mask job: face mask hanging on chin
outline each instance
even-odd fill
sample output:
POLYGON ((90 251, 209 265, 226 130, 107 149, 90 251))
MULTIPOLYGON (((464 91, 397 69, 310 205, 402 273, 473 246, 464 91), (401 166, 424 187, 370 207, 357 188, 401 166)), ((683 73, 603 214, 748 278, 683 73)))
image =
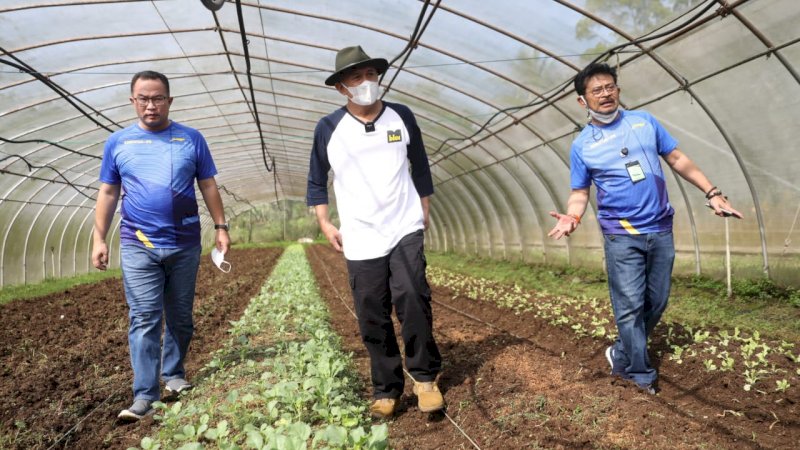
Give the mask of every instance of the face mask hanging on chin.
POLYGON ((368 106, 373 104, 379 99, 379 86, 377 81, 372 81, 366 80, 357 86, 349 87, 343 84, 344 88, 353 96, 349 99, 354 103, 363 106, 368 106))
POLYGON ((588 107, 588 104, 583 96, 579 96, 583 101, 589 115, 592 119, 604 124, 608 124, 612 122, 616 118, 618 113, 622 108, 618 105, 616 109, 609 113, 603 113, 597 112, 588 107))

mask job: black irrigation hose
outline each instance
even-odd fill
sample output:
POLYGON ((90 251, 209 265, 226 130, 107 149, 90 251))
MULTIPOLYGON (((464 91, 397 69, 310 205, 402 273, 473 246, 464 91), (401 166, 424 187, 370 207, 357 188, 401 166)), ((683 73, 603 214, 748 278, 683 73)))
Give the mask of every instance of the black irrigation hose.
MULTIPOLYGON (((411 34, 407 43, 403 50, 394 57, 389 63, 387 67, 387 71, 397 60, 406 55, 406 60, 415 44, 418 39, 418 33, 427 8, 429 6, 430 0, 425 0, 425 1, 419 15, 414 29, 411 34)), ((381 84, 387 72, 386 71, 380 75, 378 83, 381 84)), ((381 98, 385 95, 395 78, 393 78, 385 90, 381 98)), ((402 69, 402 65, 398 70, 398 71, 402 69)), ((406 63, 404 59, 403 64, 406 63)))
POLYGON ((241 203, 247 204, 248 205, 252 208, 256 208, 255 207, 249 200, 241 198, 236 194, 227 189, 224 185, 218 185, 218 190, 225 192, 228 195, 233 198, 236 202, 241 203))
POLYGON ((46 168, 52 170, 57 173, 60 177, 64 179, 64 182, 57 181, 56 179, 46 179, 29 175, 21 174, 4 169, 0 169, 0 174, 5 173, 53 183, 60 183, 69 185, 85 197, 91 200, 95 199, 84 193, 82 189, 98 189, 90 186, 80 186, 73 183, 55 167, 48 165, 37 165, 30 162, 22 155, 12 154, 0 159, 0 162, 13 158, 21 159, 27 166, 29 171, 31 171, 35 168, 40 169, 46 168))
POLYGON ((102 128, 110 132, 114 132, 109 127, 101 123, 75 102, 77 102, 92 110, 96 115, 101 116, 120 128, 125 128, 100 112, 76 97, 71 93, 52 81, 46 76, 42 74, 0 46, 0 52, 12 58, 15 62, 0 58, 0 63, 10 66, 22 72, 26 73, 43 83, 54 91, 86 117, 102 128))
MULTIPOLYGON (((480 129, 468 137, 460 138, 449 138, 444 140, 440 145, 432 154, 438 153, 447 142, 454 141, 463 141, 472 139, 486 129, 498 115, 509 112, 516 111, 532 106, 536 106, 548 102, 554 98, 570 84, 574 82, 574 76, 554 88, 548 91, 549 93, 534 101, 521 105, 505 108, 498 111, 483 124, 480 129)), ((592 60, 591 63, 610 57, 618 51, 632 45, 636 45, 670 35, 690 25, 697 20, 716 4, 716 0, 709 0, 709 3, 699 12, 686 21, 671 29, 655 34, 628 41, 613 47, 605 51, 592 60)), ((455 153, 462 151, 462 149, 455 153)))
POLYGON ((274 166, 270 167, 267 158, 268 154, 272 160, 272 158, 267 149, 265 143, 259 116, 257 109, 257 104, 253 87, 250 58, 248 48, 249 45, 244 24, 241 4, 241 0, 236 0, 237 14, 246 65, 246 70, 254 116, 260 139, 262 152, 263 161, 267 171, 272 173, 274 166))
MULTIPOLYGON (((417 25, 412 35, 406 48, 396 58, 392 60, 392 63, 396 61, 404 52, 405 54, 404 59, 385 88, 381 98, 382 99, 391 88, 393 83, 405 65, 412 51, 417 48, 417 45, 421 36, 427 28, 430 21, 437 10, 442 0, 437 0, 437 1, 421 29, 418 28, 425 11, 424 7, 418 19, 417 25)), ((379 82, 383 80, 385 73, 383 73, 379 82)), ((426 0, 425 6, 426 8, 430 0, 426 0)))
POLYGON ((71 153, 95 159, 102 159, 102 157, 81 152, 76 150, 70 149, 60 144, 51 141, 40 139, 14 140, 9 139, 0 137, 0 141, 8 143, 16 144, 33 143, 42 143, 57 147, 71 153))

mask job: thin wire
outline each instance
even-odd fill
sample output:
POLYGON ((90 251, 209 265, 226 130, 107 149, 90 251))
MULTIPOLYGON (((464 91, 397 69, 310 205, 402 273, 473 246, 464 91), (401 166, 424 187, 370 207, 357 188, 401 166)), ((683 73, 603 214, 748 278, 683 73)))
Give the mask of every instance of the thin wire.
POLYGON ((5 202, 19 203, 27 205, 34 205, 50 207, 73 208, 79 208, 94 209, 94 205, 90 206, 81 204, 75 204, 71 205, 63 204, 58 204, 41 202, 28 200, 21 200, 9 198, 0 198, 0 203, 5 202))
MULTIPOLYGON (((485 130, 494 120, 498 115, 512 111, 516 111, 533 106, 539 105, 546 102, 550 102, 553 98, 570 84, 574 82, 575 77, 572 77, 550 90, 540 98, 522 105, 514 106, 499 110, 488 119, 479 130, 467 137, 457 138, 450 138, 443 140, 440 145, 432 154, 438 153, 447 142, 454 141, 461 141, 470 140, 485 130)), ((673 28, 663 32, 644 36, 615 46, 601 53, 590 62, 593 63, 610 56, 630 45, 636 45, 670 35, 690 25, 697 20, 716 4, 716 0, 709 0, 709 3, 699 12, 686 21, 673 28)), ((464 147, 454 152, 453 154, 464 151, 468 147, 464 147)))
POLYGON ((224 192, 230 196, 236 201, 239 203, 244 203, 248 205, 252 208, 257 208, 248 200, 240 197, 236 194, 227 189, 224 185, 217 185, 218 190, 222 191, 224 192))
POLYGON ((417 48, 420 39, 438 8, 442 0, 437 0, 436 4, 428 16, 424 25, 414 39, 413 44, 404 57, 403 61, 395 72, 392 78, 386 87, 383 94, 381 98, 383 98, 390 89, 392 84, 403 69, 412 51, 417 48))
MULTIPOLYGON (((332 280, 325 265, 321 264, 322 267, 330 286, 333 288, 335 294, 340 301, 356 320, 358 322, 357 314, 348 306, 343 297, 339 292, 332 280)), ((462 434, 476 449, 481 450, 481 448, 449 415, 445 410, 441 410, 442 413, 462 434)), ((403 372, 414 382, 416 382, 407 370, 403 367, 403 372)), ((313 246, 315 255, 318 257, 318 252, 313 246)))
MULTIPOLYGON (((10 174, 43 181, 66 184, 72 187, 85 197, 91 200, 94 200, 94 198, 84 193, 83 190, 78 188, 79 185, 73 183, 55 167, 48 165, 37 165, 30 162, 22 155, 12 154, 0 159, 0 162, 16 157, 22 160, 27 165, 29 172, 34 168, 41 169, 46 168, 52 170, 57 173, 60 177, 64 179, 64 182, 60 182, 54 179, 45 179, 45 178, 22 174, 10 171, 6 169, 0 169, 0 173, 6 173, 10 174)), ((97 188, 82 185, 82 189, 93 189, 97 190, 97 188)))
MULTIPOLYGON (((602 52, 590 52, 586 53, 575 53, 555 55, 554 56, 544 55, 528 57, 479 60, 462 62, 410 65, 405 68, 409 69, 453 66, 468 65, 473 66, 477 64, 486 64, 535 60, 578 58, 589 56, 595 56, 603 54, 602 52)), ((251 72, 255 75, 264 76, 284 74, 292 75, 299 74, 330 73, 328 69, 309 69, 307 70, 290 70, 263 72, 251 72)), ((205 72, 193 71, 189 72, 179 71, 164 71, 163 73, 168 76, 193 75, 201 76, 220 75, 230 74, 230 71, 221 71, 205 72)), ((110 71, 85 71, 77 70, 69 72, 70 75, 84 75, 88 76, 99 75, 132 75, 136 72, 110 71)), ((61 72, 49 71, 36 71, 30 73, 37 73, 47 77, 63 74, 61 72)), ((0 67, 0 73, 13 74, 18 74, 20 70, 5 70, 0 67)), ((626 50, 616 52, 620 54, 638 54, 642 51, 626 50)))
MULTIPOLYGON (((262 31, 265 55, 267 66, 269 72, 267 76, 269 80, 271 92, 275 109, 275 115, 279 132, 281 137, 285 136, 284 129, 279 111, 279 107, 275 90, 274 79, 272 75, 272 66, 269 54, 269 47, 267 43, 266 31, 264 23, 263 16, 259 15, 262 31)), ((283 210, 278 193, 278 186, 279 182, 275 165, 275 158, 271 156, 271 160, 273 171, 273 182, 275 197, 279 210, 283 210)), ((289 159, 289 151, 286 145, 286 141, 282 138, 280 142, 283 148, 287 162, 289 159)), ((293 191, 293 177, 289 177, 289 190, 293 191)), ((281 188, 285 197, 286 194, 281 183, 281 188)), ((260 7, 260 0, 257 5, 260 7)))
MULTIPOLYGON (((418 18, 417 23, 405 49, 392 60, 389 65, 390 66, 405 53, 403 60, 384 89, 381 99, 383 99, 390 90, 392 85, 397 77, 403 69, 412 51, 417 48, 421 36, 424 32, 438 8, 442 0, 437 0, 436 4, 427 18, 424 25, 420 29, 420 24, 425 14, 425 12, 431 0, 426 0, 418 18)), ((379 80, 379 84, 382 82, 386 72, 384 72, 379 80)))
POLYGON ((80 99, 45 76, 41 74, 32 67, 0 46, 0 52, 4 53, 17 62, 17 63, 0 58, 0 63, 13 67, 32 76, 53 90, 79 111, 86 117, 109 132, 114 132, 109 127, 101 123, 74 102, 80 103, 92 110, 95 114, 104 118, 121 129, 125 127, 117 123, 80 99))
POLYGON ((54 142, 40 139, 14 140, 0 137, 0 141, 8 143, 16 144, 33 143, 43 143, 54 146, 58 148, 62 149, 71 153, 95 159, 102 159, 102 157, 95 155, 84 153, 76 150, 70 149, 60 144, 54 142))
MULTIPOLYGON (((413 31, 404 49, 389 62, 388 67, 389 67, 407 52, 410 50, 415 40, 424 16, 426 10, 431 0, 425 0, 425 1, 418 17, 417 22, 413 31)), ((385 71, 381 76, 378 82, 380 84, 387 73, 385 71)))
POLYGON ((781 255, 786 255, 789 246, 791 242, 791 236, 793 232, 795 226, 798 221, 798 217, 800 217, 800 204, 798 204, 798 208, 795 215, 794 220, 784 241, 784 247, 781 255))
POLYGON ((59 437, 47 450, 52 450, 60 442, 78 428, 79 425, 98 409, 106 403, 113 397, 120 393, 123 388, 119 388, 114 392, 102 402, 98 405, 82 418, 72 427, 59 437))

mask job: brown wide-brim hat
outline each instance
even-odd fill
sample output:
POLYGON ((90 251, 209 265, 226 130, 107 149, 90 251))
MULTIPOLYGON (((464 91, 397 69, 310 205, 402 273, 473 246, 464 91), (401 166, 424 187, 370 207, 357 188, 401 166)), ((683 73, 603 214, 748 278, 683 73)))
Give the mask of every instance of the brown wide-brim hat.
POLYGON ((334 86, 339 80, 344 71, 354 68, 368 66, 375 67, 378 72, 382 74, 386 71, 389 65, 387 60, 382 58, 370 58, 360 46, 353 46, 344 48, 337 52, 335 63, 335 72, 326 79, 325 84, 329 86, 334 86))

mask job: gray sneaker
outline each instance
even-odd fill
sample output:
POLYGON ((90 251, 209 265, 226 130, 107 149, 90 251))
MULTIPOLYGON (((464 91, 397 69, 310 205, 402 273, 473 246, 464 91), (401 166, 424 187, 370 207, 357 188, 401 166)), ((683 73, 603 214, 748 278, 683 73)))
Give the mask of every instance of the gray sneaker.
POLYGON ((657 391, 654 385, 652 384, 637 384, 637 386, 640 390, 642 392, 649 395, 656 395, 657 391))
POLYGON ((180 394, 182 392, 187 391, 193 388, 193 385, 184 379, 180 378, 176 378, 167 381, 165 389, 169 394, 176 395, 180 394))
POLYGON ((155 411, 152 406, 152 401, 140 399, 134 401, 132 405, 127 409, 122 410, 118 415, 118 420, 126 422, 135 422, 145 417, 145 416, 153 414, 155 411))
POLYGON ((611 369, 611 376, 618 376, 624 378, 628 378, 624 368, 619 367, 615 367, 614 360, 614 351, 613 346, 609 346, 605 352, 605 356, 608 362, 611 369))

